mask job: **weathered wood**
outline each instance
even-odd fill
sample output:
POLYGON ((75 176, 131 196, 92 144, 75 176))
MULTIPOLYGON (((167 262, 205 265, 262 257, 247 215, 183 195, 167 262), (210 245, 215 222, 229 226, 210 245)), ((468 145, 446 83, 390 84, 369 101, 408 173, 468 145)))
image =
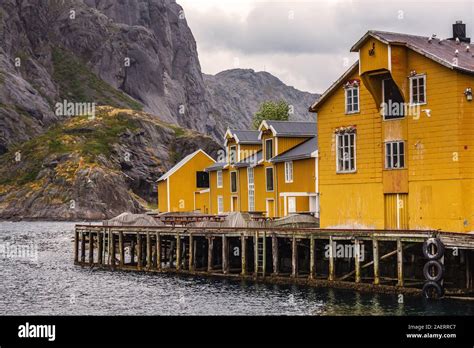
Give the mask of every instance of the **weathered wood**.
POLYGON ((471 287, 471 283, 470 258, 470 251, 468 250, 464 250, 465 254, 466 272, 466 289, 470 289, 471 287))
POLYGON ((130 243, 130 257, 131 259, 130 263, 131 265, 135 264, 135 258, 136 248, 136 244, 134 239, 132 239, 130 243))
POLYGON ((146 248, 147 252, 146 257, 147 258, 146 265, 147 270, 151 270, 153 267, 152 252, 152 248, 151 237, 150 232, 147 232, 146 235, 146 248))
POLYGON ((315 240, 313 235, 311 235, 310 238, 310 265, 309 278, 311 279, 315 279, 316 275, 316 271, 315 266, 316 268, 315 261, 315 240))
POLYGON ((207 268, 208 272, 212 272, 213 268, 213 252, 214 242, 213 237, 208 237, 208 264, 207 268))
POLYGON ((103 232, 101 231, 99 232, 98 233, 97 239, 98 249, 98 264, 102 266, 103 264, 103 232))
MULTIPOLYGON (((397 254, 397 250, 395 250, 386 254, 381 257, 379 257, 379 261, 381 261, 393 256, 397 254)), ((344 280, 350 277, 355 274, 355 271, 351 271, 343 276, 339 277, 338 280, 344 280)), ((361 266, 361 269, 364 269, 373 265, 374 265, 374 261, 371 261, 361 266)), ((407 249, 407 247, 404 247, 404 249, 407 249)), ((380 277, 379 275, 379 279, 380 281, 380 277)))
POLYGON ((123 267, 125 264, 125 259, 124 246, 124 242, 123 233, 121 230, 119 233, 119 251, 120 263, 120 267, 123 267))
POLYGON ((143 259, 142 254, 143 250, 142 245, 142 237, 141 235, 137 233, 137 268, 138 270, 142 270, 142 261, 143 259))
POLYGON ((222 237, 222 268, 223 274, 228 274, 229 270, 229 249, 228 240, 225 234, 222 237))
POLYGON ((264 230, 262 238, 262 277, 265 277, 266 275, 266 233, 264 230))
POLYGON ((259 234, 257 230, 254 234, 254 276, 257 277, 258 277, 258 273, 259 269, 258 270, 259 265, 259 261, 258 252, 259 254, 258 242, 259 234))
POLYGON ((85 233, 81 233, 81 246, 80 250, 81 256, 81 263, 85 263, 85 233))
POLYGON ((75 231, 74 242, 74 263, 77 264, 79 260, 79 233, 76 229, 75 231))
POLYGON ((298 276, 298 257, 297 242, 296 237, 297 236, 293 235, 292 242, 292 277, 295 278, 298 276))
POLYGON ((113 232, 110 232, 110 264, 113 270, 114 268, 115 270, 115 237, 113 232))
POLYGON ((179 271, 181 270, 181 239, 180 234, 177 234, 176 239, 176 270, 179 271))
POLYGON ((379 249, 378 240, 374 239, 373 238, 372 244, 373 242, 373 265, 374 281, 374 285, 379 285, 380 283, 380 277, 379 258, 379 249))
POLYGON ((360 283, 361 281, 361 268, 360 261, 361 253, 360 240, 356 239, 355 239, 354 243, 354 247, 355 269, 355 281, 356 283, 360 283))
POLYGON ((89 257, 88 261, 91 266, 93 264, 94 248, 94 240, 92 232, 89 232, 88 239, 89 237, 89 247, 88 245, 89 251, 89 257))
POLYGON ((189 271, 193 272, 195 268, 195 256, 194 251, 195 253, 195 247, 193 237, 191 233, 189 236, 189 262, 188 267, 189 271))
POLYGON ((247 265, 247 261, 246 256, 247 252, 246 237, 242 234, 240 238, 241 238, 241 273, 244 277, 246 275, 247 265))
POLYGON ((273 234, 272 237, 272 250, 273 270, 273 275, 277 276, 279 273, 279 263, 278 240, 275 234, 273 234))
POLYGON ((397 239, 397 264, 398 286, 403 287, 404 285, 403 263, 403 247, 401 239, 397 239))
POLYGON ((161 241, 161 237, 159 233, 156 233, 156 265, 158 270, 161 270, 162 258, 161 241))
POLYGON ((335 279, 335 269, 334 250, 334 244, 332 236, 330 236, 329 241, 329 273, 328 280, 330 281, 334 281, 335 279))

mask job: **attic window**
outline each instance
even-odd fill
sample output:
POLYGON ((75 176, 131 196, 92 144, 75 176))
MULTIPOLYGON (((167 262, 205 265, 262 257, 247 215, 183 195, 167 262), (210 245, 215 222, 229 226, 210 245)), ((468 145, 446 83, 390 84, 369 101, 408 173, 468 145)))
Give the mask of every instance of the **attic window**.
POLYGON ((359 81, 357 80, 350 80, 344 85, 345 93, 345 113, 348 114, 357 113, 360 111, 359 104, 359 81))

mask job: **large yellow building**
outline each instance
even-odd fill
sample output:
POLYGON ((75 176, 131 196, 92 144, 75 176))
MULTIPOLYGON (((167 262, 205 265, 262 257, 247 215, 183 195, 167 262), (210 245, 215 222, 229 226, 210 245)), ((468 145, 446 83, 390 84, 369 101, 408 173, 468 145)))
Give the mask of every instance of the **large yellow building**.
POLYGON ((442 40, 420 36, 374 31, 369 31, 350 50, 359 54, 359 60, 325 92, 310 109, 318 114, 319 185, 321 210, 320 221, 322 228, 350 227, 386 229, 431 229, 462 232, 474 231, 474 122, 472 92, 474 85, 474 56, 469 47, 469 40, 463 36, 464 25, 458 22, 454 27, 457 39, 442 40))

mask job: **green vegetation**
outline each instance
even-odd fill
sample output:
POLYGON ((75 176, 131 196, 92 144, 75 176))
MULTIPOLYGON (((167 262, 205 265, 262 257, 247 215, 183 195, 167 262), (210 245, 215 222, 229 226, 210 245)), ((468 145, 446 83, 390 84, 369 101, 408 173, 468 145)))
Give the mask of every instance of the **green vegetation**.
POLYGON ((98 77, 82 62, 64 49, 54 48, 53 51, 54 79, 59 86, 60 94, 61 99, 71 102, 95 102, 100 105, 108 105, 119 108, 129 108, 135 110, 142 110, 142 105, 125 94, 114 88, 98 77))
POLYGON ((271 101, 266 101, 261 104, 259 109, 254 116, 253 121, 253 125, 255 129, 259 129, 258 128, 262 121, 267 120, 278 120, 287 121, 289 117, 289 107, 288 103, 282 100, 277 102, 271 101))

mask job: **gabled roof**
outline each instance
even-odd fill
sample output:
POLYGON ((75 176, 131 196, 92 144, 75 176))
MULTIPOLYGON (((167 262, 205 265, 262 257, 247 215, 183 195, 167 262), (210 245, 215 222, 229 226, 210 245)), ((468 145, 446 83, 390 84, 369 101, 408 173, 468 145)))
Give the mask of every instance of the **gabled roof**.
POLYGON ((351 52, 358 52, 360 48, 370 36, 386 44, 400 45, 404 46, 453 70, 459 70, 468 73, 474 74, 474 59, 473 52, 467 51, 466 46, 470 45, 462 42, 457 43, 455 40, 441 40, 436 38, 430 39, 429 37, 414 35, 381 31, 370 30, 351 48, 351 52), (456 50, 458 50, 458 56, 455 55, 456 50))
MULTIPOLYGON (((267 120, 263 120, 259 128, 260 133, 263 128, 271 130, 274 137, 311 137, 316 136, 316 122, 296 121, 285 121, 267 120)), ((259 137, 261 140, 261 132, 259 137)))
MULTIPOLYGON (((261 140, 260 142, 259 137, 260 132, 256 130, 236 130, 228 129, 225 135, 225 139, 228 136, 234 138, 237 144, 244 144, 248 145, 261 144, 261 140)), ((227 143, 227 139, 226 140, 226 145, 227 143)))
POLYGON ((206 172, 211 172, 220 170, 224 169, 227 165, 227 163, 223 162, 217 162, 212 165, 206 168, 205 169, 206 172))
POLYGON ((258 151, 258 152, 242 160, 234 165, 235 167, 239 168, 243 168, 251 166, 255 166, 259 164, 259 162, 261 162, 263 158, 263 153, 262 151, 258 151))
POLYGON ((198 150, 190 154, 185 157, 174 166, 157 180, 159 183, 159 181, 163 181, 167 179, 176 172, 193 158, 199 153, 203 153, 205 155, 211 160, 214 162, 216 161, 205 152, 201 149, 198 150))
POLYGON ((318 137, 314 137, 307 140, 301 144, 275 157, 269 161, 273 163, 278 163, 306 159, 316 157, 316 153, 318 149, 317 138, 318 137))

